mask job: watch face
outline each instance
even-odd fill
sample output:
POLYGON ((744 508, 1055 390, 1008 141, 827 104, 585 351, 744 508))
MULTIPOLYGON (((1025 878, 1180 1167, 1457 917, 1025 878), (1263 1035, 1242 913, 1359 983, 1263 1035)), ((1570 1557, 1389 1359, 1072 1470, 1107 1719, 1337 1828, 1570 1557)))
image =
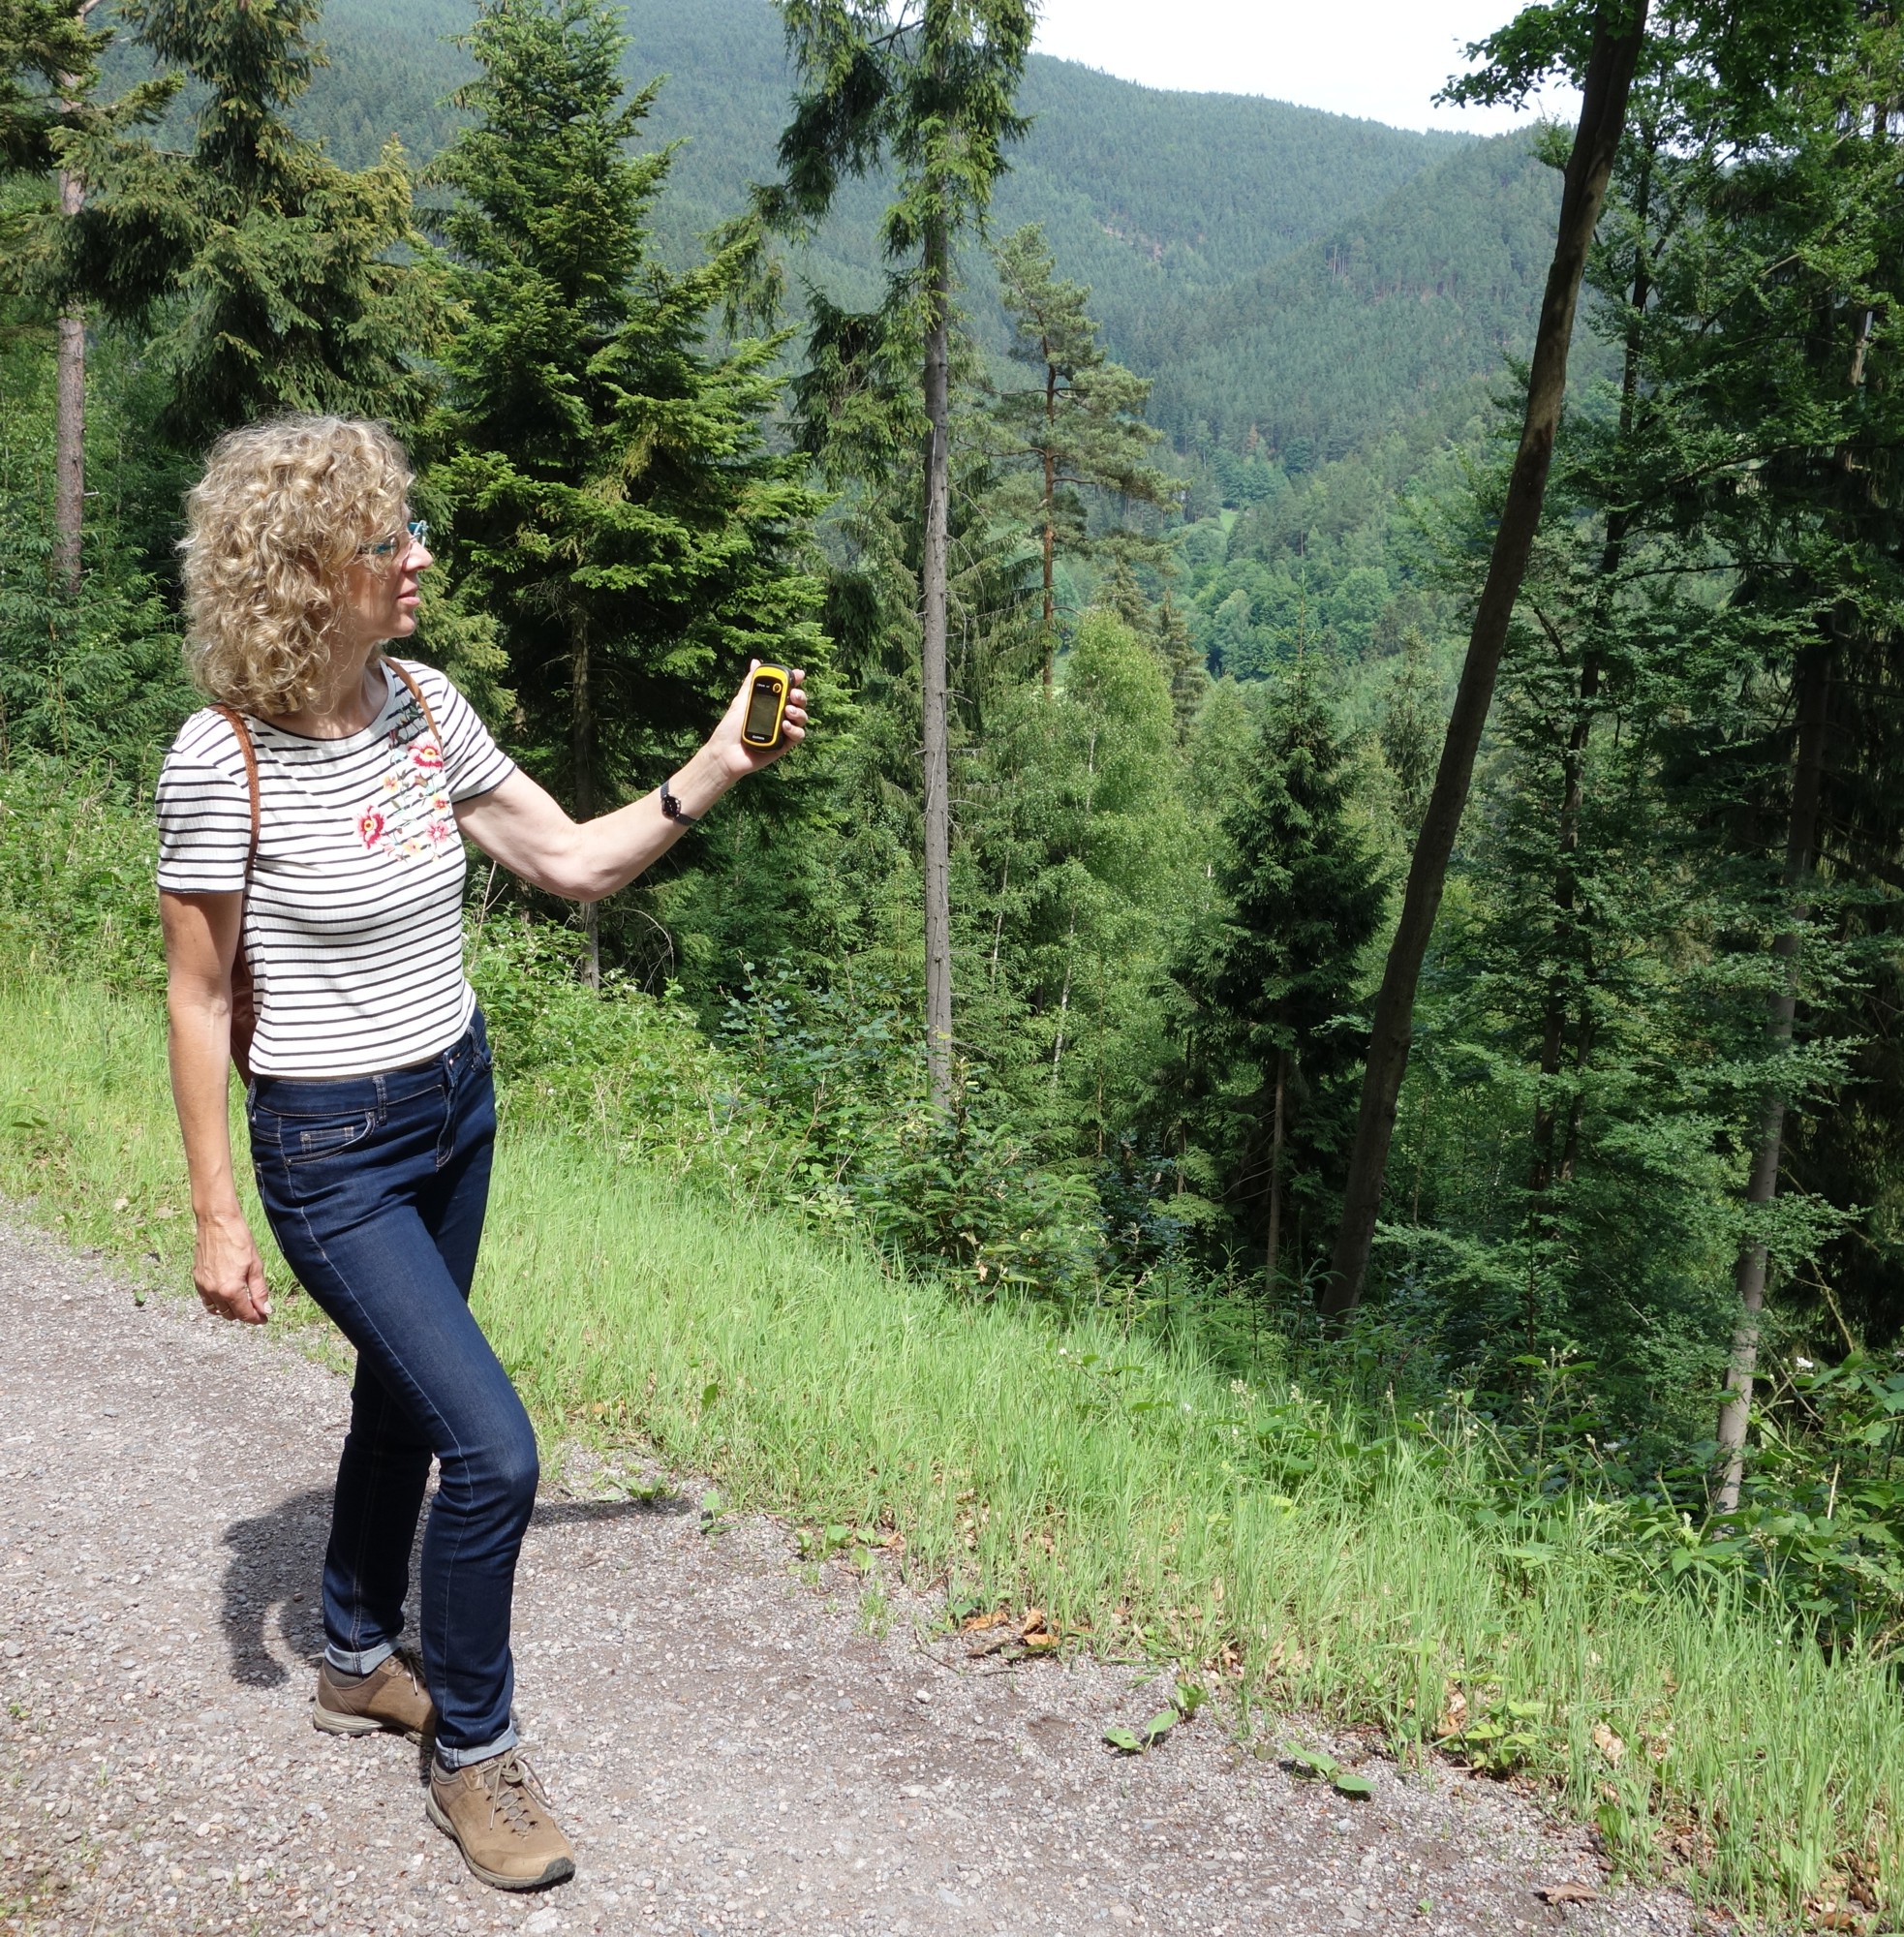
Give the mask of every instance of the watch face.
POLYGON ((779 678, 759 677, 754 681, 743 729, 743 738, 762 744, 771 742, 777 735, 783 687, 779 678))

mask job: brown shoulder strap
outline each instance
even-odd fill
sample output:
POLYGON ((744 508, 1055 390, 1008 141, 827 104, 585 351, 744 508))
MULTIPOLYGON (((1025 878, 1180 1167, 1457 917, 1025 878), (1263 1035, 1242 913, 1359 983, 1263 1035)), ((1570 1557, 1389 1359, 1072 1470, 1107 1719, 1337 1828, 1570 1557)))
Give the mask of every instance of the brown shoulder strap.
POLYGON ((409 690, 419 705, 430 732, 442 749, 442 735, 427 698, 419 683, 400 661, 391 658, 387 662, 409 690))
POLYGON ((230 705, 219 705, 215 709, 230 725, 236 738, 245 765, 250 809, 250 833, 245 871, 247 888, 259 849, 261 826, 261 808, 259 768, 253 740, 240 713, 230 705))

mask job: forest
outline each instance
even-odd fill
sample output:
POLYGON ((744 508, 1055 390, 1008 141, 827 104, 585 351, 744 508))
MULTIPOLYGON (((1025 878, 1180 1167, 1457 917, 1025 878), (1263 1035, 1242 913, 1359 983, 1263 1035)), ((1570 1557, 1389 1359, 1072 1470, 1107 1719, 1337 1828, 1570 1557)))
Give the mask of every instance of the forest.
MULTIPOLYGON (((1029 0, 29 0, 0 10, 0 952, 19 991, 123 1005, 152 1028, 151 782, 195 704, 179 654, 180 495, 221 431, 285 409, 388 420, 408 443, 439 562, 417 648, 573 813, 587 816, 655 786, 706 732, 750 659, 807 667, 819 731, 645 878, 597 908, 473 870, 471 964, 506 1079, 504 1113, 702 1205, 743 1205, 909 1298, 1089 1338, 1093 1418, 1147 1445, 1184 1414, 1181 1465, 1241 1529, 1248 1516, 1397 1512, 1425 1486, 1454 1541, 1477 1543, 1506 1614, 1371 1637, 1359 1614, 1260 1582, 1185 1614, 1185 1587, 1158 1584, 1151 1639, 1495 1771, 1558 1780, 1611 1850, 1637 1868, 1667 1865, 1733 1902, 1865 1926, 1904 1887, 1904 398, 1889 292, 1904 282, 1904 37, 1879 0, 1551 0, 1508 19, 1451 88, 1457 99, 1517 102, 1553 76, 1581 91, 1580 126, 1427 137, 1242 97, 1176 97, 1031 54, 1029 0), (1576 1634, 1602 1594, 1633 1665, 1536 1668, 1515 1634, 1576 1634), (1338 1617, 1362 1637, 1293 1671, 1279 1635, 1338 1617), (1802 1706, 1830 1783, 1772 1768, 1802 1706)), ((84 1140, 51 1061, 0 1075, 0 1184, 64 1214, 87 1198, 84 1140)), ((1060 1564, 946 1510, 946 1568, 1005 1595, 1060 1564)))

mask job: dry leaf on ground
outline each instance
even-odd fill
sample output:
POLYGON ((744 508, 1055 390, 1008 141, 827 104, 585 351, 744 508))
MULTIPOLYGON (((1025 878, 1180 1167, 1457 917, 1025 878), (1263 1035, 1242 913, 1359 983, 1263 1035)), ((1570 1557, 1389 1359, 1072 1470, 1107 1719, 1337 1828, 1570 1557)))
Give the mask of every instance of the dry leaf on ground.
POLYGON ((1561 1883, 1536 1887, 1536 1894, 1551 1904, 1598 1902, 1601 1894, 1591 1886, 1576 1882, 1561 1883))

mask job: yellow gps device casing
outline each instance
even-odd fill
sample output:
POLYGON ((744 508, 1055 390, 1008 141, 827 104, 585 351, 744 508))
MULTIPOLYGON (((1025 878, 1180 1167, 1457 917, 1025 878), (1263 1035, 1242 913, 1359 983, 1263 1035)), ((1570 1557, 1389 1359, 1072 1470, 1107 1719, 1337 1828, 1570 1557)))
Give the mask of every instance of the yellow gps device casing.
POLYGON ((763 664, 754 672, 741 733, 744 745, 764 750, 775 746, 781 738, 784 713, 791 686, 791 677, 786 669, 777 665, 763 664))

